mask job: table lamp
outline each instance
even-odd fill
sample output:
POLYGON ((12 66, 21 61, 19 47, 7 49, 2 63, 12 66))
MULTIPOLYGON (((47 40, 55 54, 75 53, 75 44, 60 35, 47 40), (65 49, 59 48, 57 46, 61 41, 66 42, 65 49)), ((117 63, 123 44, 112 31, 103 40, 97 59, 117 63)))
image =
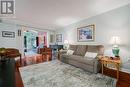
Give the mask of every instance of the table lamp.
POLYGON ((118 36, 113 36, 112 38, 113 42, 111 43, 113 43, 113 47, 112 51, 115 56, 115 57, 119 57, 119 53, 120 49, 119 48, 119 44, 120 40, 118 36))
POLYGON ((68 49, 69 42, 67 41, 69 40, 64 40, 64 49, 68 49))

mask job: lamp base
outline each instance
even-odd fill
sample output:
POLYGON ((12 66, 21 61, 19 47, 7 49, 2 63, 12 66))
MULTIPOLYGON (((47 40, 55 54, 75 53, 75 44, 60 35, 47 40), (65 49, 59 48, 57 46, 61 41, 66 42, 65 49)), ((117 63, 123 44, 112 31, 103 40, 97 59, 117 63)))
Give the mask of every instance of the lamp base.
POLYGON ((119 58, 121 56, 117 55, 119 56, 115 55, 115 57, 119 58))
POLYGON ((112 51, 115 56, 115 57, 119 57, 119 53, 120 49, 118 48, 113 48, 112 51))

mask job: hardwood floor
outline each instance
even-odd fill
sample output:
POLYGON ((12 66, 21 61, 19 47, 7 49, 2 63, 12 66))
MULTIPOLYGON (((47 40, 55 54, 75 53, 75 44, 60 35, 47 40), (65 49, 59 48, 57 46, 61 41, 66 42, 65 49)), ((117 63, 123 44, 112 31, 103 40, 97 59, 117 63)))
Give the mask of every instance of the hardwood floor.
POLYGON ((34 57, 29 57, 22 59, 22 64, 23 65, 19 66, 20 65, 18 60, 17 62, 16 60, 16 65, 15 63, 16 66, 15 73, 16 87, 24 87, 21 76, 19 71, 19 67, 21 67, 27 66, 33 64, 42 63, 40 62, 45 62, 47 60, 45 60, 41 57, 36 57, 32 56, 34 57))
MULTIPOLYGON (((117 86, 115 87, 130 87, 130 74, 122 72, 120 72, 119 79, 117 83, 117 86)), ((19 70, 18 71, 19 65, 17 61, 16 63, 15 77, 16 83, 16 87, 24 87, 23 84, 22 79, 20 75, 19 70)), ((32 64, 37 63, 45 62, 45 60, 43 60, 43 59, 39 57, 37 59, 33 59, 36 57, 33 58, 29 59, 31 58, 26 58, 25 60, 25 57, 22 61, 22 66, 19 67, 21 67, 31 65, 26 62, 29 61, 27 62, 31 61, 32 64)), ((111 69, 105 68, 104 69, 104 74, 111 77, 116 78, 116 71, 111 69)))
MULTIPOLYGON (((119 74, 119 79, 117 83, 117 86, 115 87, 130 87, 130 74, 123 72, 120 71, 119 74)), ((116 78, 116 71, 111 69, 105 68, 104 69, 104 74, 111 77, 116 78)))
POLYGON ((18 69, 16 69, 15 74, 16 86, 17 87, 24 87, 20 74, 18 69))

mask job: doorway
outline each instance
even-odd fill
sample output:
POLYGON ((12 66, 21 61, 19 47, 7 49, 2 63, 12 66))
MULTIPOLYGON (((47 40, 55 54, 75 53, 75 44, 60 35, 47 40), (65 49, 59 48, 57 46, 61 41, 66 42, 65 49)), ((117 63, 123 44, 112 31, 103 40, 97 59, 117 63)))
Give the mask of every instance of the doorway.
POLYGON ((31 30, 27 30, 25 31, 24 32, 24 52, 26 56, 31 55, 32 56, 37 54, 37 49, 40 48, 44 48, 42 47, 47 46, 47 32, 42 32, 31 30))
POLYGON ((36 31, 30 30, 26 30, 28 31, 24 31, 24 49, 25 55, 29 55, 36 54, 37 42, 38 32, 36 31))

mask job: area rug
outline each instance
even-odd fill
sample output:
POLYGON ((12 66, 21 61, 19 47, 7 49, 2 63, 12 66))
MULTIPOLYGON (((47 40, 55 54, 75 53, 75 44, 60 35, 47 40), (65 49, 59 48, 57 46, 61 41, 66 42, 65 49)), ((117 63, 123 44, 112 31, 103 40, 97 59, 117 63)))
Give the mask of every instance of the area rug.
POLYGON ((20 71, 24 86, 25 87, 116 87, 116 80, 113 78, 98 74, 93 74, 89 72, 87 72, 79 68, 77 68, 68 64, 63 63, 57 60, 54 61, 41 63, 40 64, 36 64, 24 67, 22 67, 19 69, 20 71))

